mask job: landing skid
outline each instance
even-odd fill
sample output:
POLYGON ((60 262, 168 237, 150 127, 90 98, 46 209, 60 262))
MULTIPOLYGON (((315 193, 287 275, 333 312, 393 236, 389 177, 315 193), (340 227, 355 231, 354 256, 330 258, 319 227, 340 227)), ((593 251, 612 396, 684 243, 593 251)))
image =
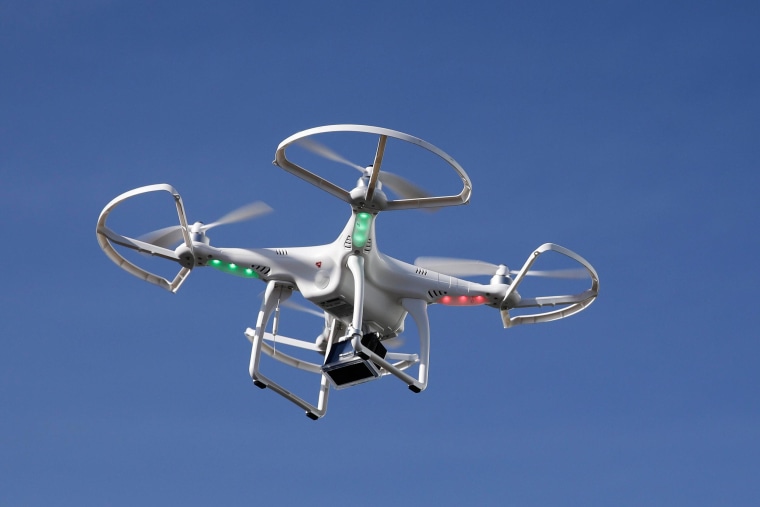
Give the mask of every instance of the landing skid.
POLYGON ((420 354, 388 353, 381 355, 362 339, 363 298, 365 282, 363 257, 352 255, 348 260, 347 265, 354 277, 355 298, 354 311, 350 325, 346 327, 340 320, 334 319, 325 351, 325 361, 321 364, 304 361, 283 352, 281 346, 275 349, 266 339, 276 339, 279 344, 311 350, 318 350, 313 342, 277 336, 279 306, 292 295, 293 286, 273 280, 268 283, 258 316, 255 329, 247 329, 245 333, 252 343, 249 373, 255 385, 260 388, 268 388, 305 410, 307 416, 315 420, 325 416, 331 386, 339 389, 347 386, 338 384, 334 375, 334 364, 327 364, 332 349, 340 344, 352 353, 346 361, 357 358, 368 363, 367 367, 377 373, 350 382, 350 386, 387 375, 394 376, 406 384, 411 391, 418 393, 426 389, 428 381, 430 340, 430 330, 426 301, 414 299, 402 299, 402 305, 416 323, 420 340, 420 354), (319 375, 320 379, 316 405, 295 394, 261 372, 261 357, 262 353, 292 367, 319 375), (404 371, 415 365, 419 365, 417 378, 404 371), (272 334, 265 331, 274 315, 272 334))

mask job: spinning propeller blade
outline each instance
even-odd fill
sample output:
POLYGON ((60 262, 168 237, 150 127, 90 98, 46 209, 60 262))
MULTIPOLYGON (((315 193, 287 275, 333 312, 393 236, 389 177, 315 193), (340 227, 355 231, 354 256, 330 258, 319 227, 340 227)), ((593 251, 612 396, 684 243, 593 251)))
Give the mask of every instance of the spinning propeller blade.
POLYGON ((141 236, 138 239, 144 242, 149 243, 164 248, 169 248, 177 244, 183 240, 182 229, 180 225, 175 225, 156 230, 141 236))
MULTIPOLYGON (((381 170, 379 178, 383 185, 389 188, 400 197, 403 199, 414 199, 418 198, 431 197, 430 193, 412 183, 408 180, 396 174, 381 170)), ((431 209, 432 211, 436 209, 431 209)))
POLYGON ((348 166, 354 168, 363 173, 366 169, 362 166, 354 163, 346 159, 336 152, 326 146, 311 139, 305 138, 297 141, 297 144, 310 151, 325 158, 348 166))
POLYGON ((313 309, 292 301, 288 300, 282 301, 281 305, 289 308, 321 318, 324 318, 324 312, 313 309))
MULTIPOLYGON (((324 311, 320 311, 291 300, 292 299, 285 299, 279 303, 282 307, 286 307, 294 310, 309 314, 323 319, 325 315, 324 311)), ((263 298, 264 292, 259 293, 259 298, 263 298)))
POLYGON ((202 230, 206 231, 214 227, 240 222, 255 218, 266 214, 272 211, 272 208, 265 203, 260 201, 257 201, 243 206, 225 215, 214 222, 202 226, 202 230))
MULTIPOLYGON (((453 276, 491 276, 495 274, 500 267, 499 265, 478 260, 438 257, 420 257, 415 260, 414 265, 453 276)), ((587 270, 582 268, 575 269, 541 270, 531 270, 526 273, 527 276, 544 277, 564 279, 583 279, 589 276, 587 270)), ((519 271, 511 269, 510 274, 517 274, 519 271)))
POLYGON ((397 349, 404 345, 405 341, 403 336, 397 336, 392 338, 386 339, 381 342, 387 349, 397 349))
MULTIPOLYGON (((212 223, 201 225, 200 230, 204 232, 214 227, 235 223, 255 218, 271 212, 272 208, 265 203, 257 200, 256 202, 250 203, 230 212, 212 223)), ((183 241, 182 225, 174 225, 150 232, 139 237, 141 241, 165 248, 169 248, 183 241)))
MULTIPOLYGON (((432 195, 405 178, 396 174, 381 170, 379 177, 382 184, 403 199, 412 199, 429 197, 432 195)), ((347 159, 330 148, 311 139, 305 138, 297 141, 297 144, 310 151, 325 158, 351 167, 363 173, 366 173, 366 168, 347 159)))

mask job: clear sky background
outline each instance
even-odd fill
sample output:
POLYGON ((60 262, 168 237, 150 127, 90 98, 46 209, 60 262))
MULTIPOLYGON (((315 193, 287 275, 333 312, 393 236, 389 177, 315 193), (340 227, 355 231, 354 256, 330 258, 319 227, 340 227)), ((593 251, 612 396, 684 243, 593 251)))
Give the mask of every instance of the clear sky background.
MULTIPOLYGON (((0 269, 0 505, 415 505, 754 506, 760 504, 760 356, 756 304, 760 171, 760 6, 751 1, 319 2, 157 2, 78 0, 0 2, 0 206, 5 260, 0 269), (381 214, 377 222, 379 246, 388 254, 409 262, 419 255, 459 256, 519 266, 533 249, 547 240, 574 249, 599 270, 602 295, 587 311, 563 321, 504 330, 495 309, 431 307, 432 357, 429 389, 416 396, 392 378, 332 393, 327 417, 314 423, 282 398, 252 386, 247 370, 250 348, 242 332, 254 322, 264 284, 199 269, 175 296, 127 275, 102 254, 95 239, 96 216, 113 197, 134 187, 166 181, 181 191, 190 219, 209 221, 248 201, 264 199, 277 211, 263 219, 218 229, 214 244, 265 247, 320 244, 334 241, 349 216, 349 206, 270 165, 279 142, 299 130, 335 123, 360 123, 400 130, 432 142, 459 161, 474 181, 471 204, 431 214, 410 211, 381 214)), ((289 334, 315 336, 321 323, 307 315, 290 313, 289 334)), ((131 227, 140 232, 163 226, 137 207, 131 227)))

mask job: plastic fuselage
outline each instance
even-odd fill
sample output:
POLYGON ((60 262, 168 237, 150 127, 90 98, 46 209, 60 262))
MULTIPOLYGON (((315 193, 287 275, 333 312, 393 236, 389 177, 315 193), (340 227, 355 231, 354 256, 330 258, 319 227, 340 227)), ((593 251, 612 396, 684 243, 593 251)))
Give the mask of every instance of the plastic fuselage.
POLYGON ((303 297, 337 319, 350 325, 356 300, 354 275, 348 266, 348 258, 355 255, 364 259, 363 326, 367 332, 378 332, 384 338, 395 336, 402 332, 407 313, 400 302, 405 298, 423 300, 429 304, 442 303, 458 306, 485 304, 499 308, 509 285, 502 283, 479 284, 418 267, 385 255, 379 251, 375 230, 376 214, 371 214, 367 239, 363 246, 354 245, 357 215, 364 210, 354 209, 351 217, 337 239, 329 244, 305 247, 244 249, 238 248, 217 248, 201 242, 193 244, 196 265, 208 265, 215 260, 240 269, 254 270, 256 276, 265 282, 276 281, 299 291, 303 297))

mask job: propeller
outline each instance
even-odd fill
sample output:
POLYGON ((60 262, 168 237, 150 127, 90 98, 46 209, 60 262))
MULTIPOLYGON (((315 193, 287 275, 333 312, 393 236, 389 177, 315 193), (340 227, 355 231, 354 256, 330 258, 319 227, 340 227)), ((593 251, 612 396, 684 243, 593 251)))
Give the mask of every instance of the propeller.
MULTIPOLYGON (((487 276, 494 275, 502 267, 507 270, 506 266, 489 263, 484 261, 441 257, 420 257, 415 260, 414 265, 449 275, 466 277, 469 276, 487 276)), ((583 268, 574 268, 572 269, 544 270, 531 270, 526 273, 527 276, 543 277, 565 279, 581 279, 589 276, 587 270, 583 268)), ((508 274, 517 274, 519 270, 510 270, 508 274)))
POLYGON ((182 241, 183 241, 182 227, 179 225, 175 225, 153 231, 139 237, 138 239, 144 242, 149 243, 162 248, 168 248, 182 241))
POLYGON ((365 167, 354 163, 348 160, 336 152, 324 145, 308 138, 304 138, 297 141, 297 144, 310 151, 325 158, 348 166, 358 170, 363 173, 365 172, 365 167))
POLYGON ((380 180, 383 185, 390 189, 403 199, 412 199, 429 197, 432 195, 420 187, 412 183, 408 180, 396 174, 381 170, 379 177, 380 180))
POLYGON ((324 311, 319 311, 314 309, 300 304, 289 299, 286 299, 280 303, 281 305, 292 309, 298 311, 312 315, 320 318, 324 318, 324 311))
POLYGON ((199 228, 204 232, 212 228, 222 225, 227 225, 252 219, 266 214, 272 211, 271 207, 265 203, 260 201, 255 201, 230 212, 217 220, 209 224, 204 224, 199 228))
MULTIPOLYGON (((432 195, 403 177, 387 171, 381 170, 379 177, 382 184, 403 199, 413 199, 429 197, 432 195)), ((306 138, 298 141, 296 143, 308 150, 329 160, 334 161, 353 168, 359 171, 363 174, 367 174, 369 168, 357 164, 347 159, 330 148, 311 139, 306 138)))
MULTIPOLYGON (((253 219, 271 212, 272 208, 262 201, 257 201, 243 206, 230 212, 213 222, 208 224, 197 222, 191 226, 191 232, 196 233, 204 233, 210 229, 222 225, 226 225, 253 219)), ((137 239, 164 248, 168 248, 175 245, 183 240, 182 225, 174 225, 150 232, 137 239)))
POLYGON ((400 335, 395 337, 386 339, 381 342, 387 349, 397 349, 401 347, 405 344, 405 338, 400 335))

